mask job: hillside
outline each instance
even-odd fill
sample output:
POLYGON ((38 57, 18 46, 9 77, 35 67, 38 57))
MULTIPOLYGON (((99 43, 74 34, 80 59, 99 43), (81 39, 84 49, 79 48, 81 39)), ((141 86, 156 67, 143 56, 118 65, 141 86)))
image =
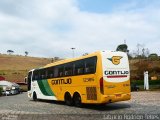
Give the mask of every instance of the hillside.
MULTIPOLYGON (((0 76, 2 76, 6 78, 6 80, 11 81, 18 82, 22 82, 24 81, 24 77, 26 76, 28 71, 34 68, 37 68, 45 65, 49 63, 51 63, 52 59, 50 58, 43 58, 24 56, 12 55, 0 54, 0 76)), ((131 76, 131 80, 143 80, 143 73, 145 70, 149 71, 149 75, 150 77, 155 76, 159 79, 160 79, 160 60, 152 61, 154 60, 138 59, 134 59, 130 60, 130 66, 131 76)))
POLYGON ((43 66, 51 62, 51 57, 50 59, 48 58, 41 58, 24 56, 12 55, 8 55, 0 54, 0 76, 2 76, 6 78, 6 80, 11 81, 19 82, 23 82, 24 78, 27 74, 27 72, 31 69, 43 66))
POLYGON ((144 71, 148 71, 149 73, 149 79, 151 79, 151 77, 157 77, 155 78, 160 79, 160 60, 156 60, 142 59, 133 59, 131 60, 130 61, 130 66, 131 76, 131 80, 143 80, 144 76, 144 74, 143 76, 144 71))

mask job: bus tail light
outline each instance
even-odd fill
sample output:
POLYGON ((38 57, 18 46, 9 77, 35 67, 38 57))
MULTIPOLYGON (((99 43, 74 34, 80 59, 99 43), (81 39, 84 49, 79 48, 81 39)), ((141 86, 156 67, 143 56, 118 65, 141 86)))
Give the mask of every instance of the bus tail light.
POLYGON ((100 80, 100 91, 103 95, 104 93, 104 88, 103 81, 103 77, 101 77, 100 80))

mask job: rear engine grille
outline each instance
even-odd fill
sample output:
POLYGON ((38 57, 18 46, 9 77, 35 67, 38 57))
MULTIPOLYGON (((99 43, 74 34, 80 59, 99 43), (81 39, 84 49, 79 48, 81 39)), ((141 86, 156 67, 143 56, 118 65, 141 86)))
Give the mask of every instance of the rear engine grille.
POLYGON ((87 96, 87 100, 97 100, 97 92, 96 87, 86 87, 87 96))

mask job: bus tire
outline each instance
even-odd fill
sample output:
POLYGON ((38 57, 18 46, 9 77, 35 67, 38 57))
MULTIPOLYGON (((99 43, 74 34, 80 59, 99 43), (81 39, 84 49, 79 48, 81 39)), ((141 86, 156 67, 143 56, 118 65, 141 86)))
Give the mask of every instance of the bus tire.
POLYGON ((74 105, 77 107, 82 107, 81 98, 80 94, 77 92, 75 94, 74 92, 73 99, 74 105))
POLYGON ((37 101, 37 96, 36 92, 33 92, 33 101, 37 101))
POLYGON ((66 92, 64 97, 65 103, 66 105, 70 106, 74 103, 73 102, 72 98, 69 92, 66 92))

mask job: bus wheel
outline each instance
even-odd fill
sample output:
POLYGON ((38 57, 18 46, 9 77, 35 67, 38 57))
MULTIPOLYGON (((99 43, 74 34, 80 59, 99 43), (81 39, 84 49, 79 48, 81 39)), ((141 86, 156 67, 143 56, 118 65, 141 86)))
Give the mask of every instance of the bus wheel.
POLYGON ((66 105, 71 106, 73 103, 72 98, 70 94, 70 93, 67 92, 67 94, 66 92, 64 97, 66 105))
POLYGON ((36 101, 37 99, 37 97, 36 92, 33 92, 33 100, 36 101))
POLYGON ((75 92, 77 93, 74 93, 73 100, 74 101, 74 105, 77 107, 81 107, 82 105, 81 101, 81 97, 79 93, 75 92))

